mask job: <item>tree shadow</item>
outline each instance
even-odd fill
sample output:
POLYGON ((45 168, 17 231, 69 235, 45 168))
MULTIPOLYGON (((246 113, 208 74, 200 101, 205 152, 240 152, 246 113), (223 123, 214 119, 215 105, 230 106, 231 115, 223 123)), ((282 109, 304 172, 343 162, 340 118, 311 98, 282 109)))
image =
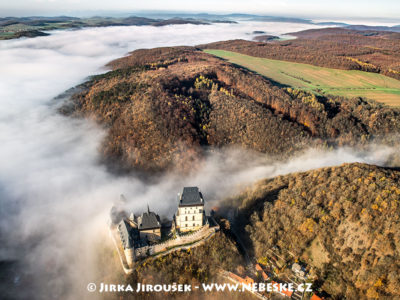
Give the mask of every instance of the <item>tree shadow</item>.
POLYGON ((266 194, 261 197, 254 199, 251 203, 247 204, 245 208, 239 209, 233 225, 232 230, 238 237, 241 241, 243 245, 246 249, 245 250, 250 256, 254 256, 254 246, 248 233, 246 230, 246 226, 251 224, 250 220, 253 213, 257 213, 258 216, 261 220, 264 209, 265 203, 274 203, 278 198, 279 193, 282 189, 286 189, 288 186, 287 184, 283 184, 280 186, 270 191, 266 194))

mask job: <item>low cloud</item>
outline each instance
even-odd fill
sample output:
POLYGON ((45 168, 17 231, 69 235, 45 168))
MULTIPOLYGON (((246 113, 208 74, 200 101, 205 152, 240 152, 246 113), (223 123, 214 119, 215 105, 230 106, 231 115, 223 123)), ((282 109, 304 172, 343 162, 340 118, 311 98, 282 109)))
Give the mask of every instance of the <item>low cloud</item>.
POLYGON ((355 161, 382 164, 394 149, 380 148, 379 153, 373 148, 363 153, 355 152, 351 149, 342 149, 326 152, 312 150, 299 157, 283 162, 276 162, 264 155, 236 149, 227 149, 211 152, 198 172, 186 178, 174 173, 159 178, 150 184, 135 176, 116 177, 111 174, 99 163, 98 147, 105 134, 101 128, 87 120, 70 119, 56 113, 59 103, 54 98, 65 90, 80 83, 89 75, 101 72, 103 64, 134 49, 176 45, 192 45, 225 39, 242 38, 252 39, 250 33, 255 30, 262 30, 276 34, 315 27, 310 25, 299 24, 247 22, 242 24, 222 24, 206 26, 185 25, 158 27, 115 27, 56 32, 49 36, 0 42, 0 214, 0 272, 6 280, 0 283, 0 294, 16 298, 71 299, 87 297, 86 286, 88 282, 106 278, 115 278, 113 274, 121 271, 115 258, 107 230, 108 211, 122 192, 129 200, 127 208, 140 212, 149 204, 151 208, 169 217, 174 213, 176 194, 185 185, 198 185, 207 199, 217 200, 232 194, 241 186, 262 178, 325 166, 355 161))

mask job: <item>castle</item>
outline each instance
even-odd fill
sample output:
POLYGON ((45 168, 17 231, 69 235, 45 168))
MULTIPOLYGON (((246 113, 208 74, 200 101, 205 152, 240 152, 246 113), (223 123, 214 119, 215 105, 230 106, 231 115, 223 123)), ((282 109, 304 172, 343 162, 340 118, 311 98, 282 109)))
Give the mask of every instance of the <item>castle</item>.
MULTIPOLYGON (((212 217, 206 216, 205 209, 205 202, 203 196, 198 187, 184 187, 182 194, 178 194, 177 210, 172 220, 166 220, 162 222, 159 216, 154 212, 150 211, 149 205, 147 211, 138 216, 132 213, 128 216, 124 215, 115 217, 115 207, 112 211, 116 225, 110 227, 112 233, 115 226, 115 236, 118 234, 120 243, 116 243, 118 251, 121 252, 117 244, 122 245, 123 251, 127 265, 131 268, 135 260, 164 251, 168 249, 201 241, 207 237, 212 235, 220 228, 212 217)), ((118 239, 113 235, 114 241, 118 239)), ((121 261, 125 260, 121 256, 121 261)), ((128 269, 125 265, 123 269, 128 269)))

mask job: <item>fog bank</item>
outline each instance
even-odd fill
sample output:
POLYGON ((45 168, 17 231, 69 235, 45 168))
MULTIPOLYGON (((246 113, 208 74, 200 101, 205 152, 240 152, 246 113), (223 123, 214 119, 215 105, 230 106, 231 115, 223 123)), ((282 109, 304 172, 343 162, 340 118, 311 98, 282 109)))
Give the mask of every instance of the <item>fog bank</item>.
POLYGON ((88 120, 69 119, 56 113, 61 100, 53 99, 67 89, 80 83, 89 75, 103 72, 102 66, 109 61, 137 48, 180 45, 192 45, 228 39, 240 38, 251 39, 253 30, 262 30, 274 35, 316 27, 306 24, 245 22, 241 24, 193 25, 94 28, 72 31, 58 31, 49 36, 0 42, 0 263, 0 274, 5 280, 0 283, 0 294, 21 299, 29 297, 44 299, 76 299, 89 297, 85 285, 100 279, 113 278, 113 274, 121 271, 111 251, 112 247, 107 230, 108 211, 122 192, 129 199, 128 208, 139 212, 149 204, 152 209, 171 217, 174 211, 176 194, 185 185, 196 185, 201 188, 206 199, 216 200, 234 193, 238 187, 264 177, 355 161, 382 164, 394 150, 389 148, 372 149, 363 153, 355 152, 351 149, 341 149, 326 153, 314 150, 286 162, 278 163, 263 155, 232 149, 211 152, 200 171, 188 177, 182 177, 178 174, 168 174, 149 186, 136 176, 114 177, 99 162, 98 147, 106 132, 88 120))

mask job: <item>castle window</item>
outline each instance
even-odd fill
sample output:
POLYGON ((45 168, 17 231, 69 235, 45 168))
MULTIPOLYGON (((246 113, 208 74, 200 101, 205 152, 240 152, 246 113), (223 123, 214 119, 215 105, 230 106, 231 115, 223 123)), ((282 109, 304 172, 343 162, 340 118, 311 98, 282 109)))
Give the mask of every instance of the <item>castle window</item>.
POLYGON ((185 220, 186 221, 188 221, 188 217, 186 215, 185 220))
POLYGON ((202 213, 202 209, 199 209, 199 213, 202 213))
POLYGON ((194 228, 196 226, 194 222, 193 225, 194 228))
POLYGON ((195 216, 193 216, 192 218, 193 222, 195 220, 195 216))

